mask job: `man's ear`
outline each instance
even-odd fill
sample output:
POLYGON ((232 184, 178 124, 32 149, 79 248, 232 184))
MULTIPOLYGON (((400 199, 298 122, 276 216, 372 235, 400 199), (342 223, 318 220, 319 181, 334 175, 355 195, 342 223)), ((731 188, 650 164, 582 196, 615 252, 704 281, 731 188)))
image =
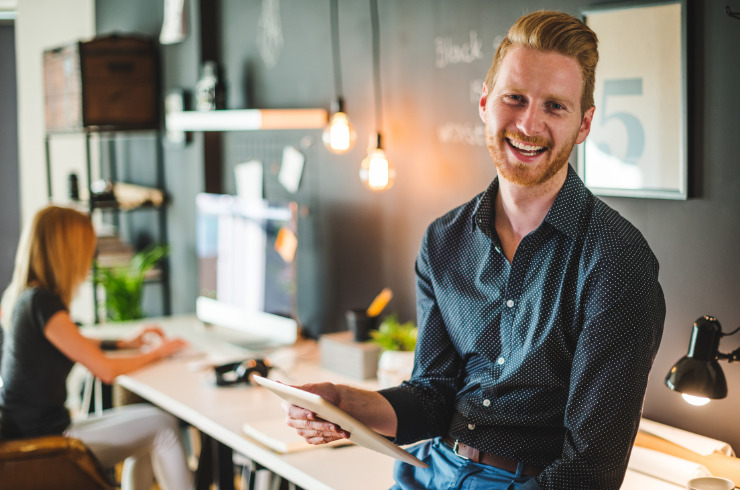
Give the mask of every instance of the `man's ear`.
POLYGON ((481 97, 479 101, 479 115, 481 119, 485 124, 486 121, 486 106, 488 94, 488 90, 487 85, 483 82, 482 93, 481 97))
POLYGON ((579 134, 575 144, 579 144, 583 142, 589 134, 595 110, 595 107, 591 106, 584 114, 581 125, 579 129, 579 134))

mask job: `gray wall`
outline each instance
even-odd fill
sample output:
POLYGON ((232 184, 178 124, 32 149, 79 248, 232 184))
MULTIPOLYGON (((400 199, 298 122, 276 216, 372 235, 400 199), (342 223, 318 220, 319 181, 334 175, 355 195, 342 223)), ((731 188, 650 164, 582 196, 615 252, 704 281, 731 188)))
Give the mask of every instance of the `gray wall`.
POLYGON ((0 112, 2 119, 0 126, 0 196, 2 196, 2 206, 0 206, 0 291, 4 290, 11 278, 20 227, 19 206, 18 142, 17 121, 17 102, 14 23, 0 21, 0 95, 0 112))
MULTIPOLYGON (((306 175, 300 197, 312 212, 314 231, 310 262, 320 280, 316 292, 324 309, 316 315, 322 332, 342 328, 341 311, 367 304, 382 287, 390 286, 396 294, 388 309, 405 318, 414 318, 414 258, 425 227, 432 219, 484 189, 495 174, 487 152, 476 138, 477 114, 474 88, 486 73, 497 39, 522 12, 554 7, 576 14, 590 3, 575 0, 510 2, 501 0, 427 1, 380 1, 381 65, 386 150, 399 172, 395 187, 382 195, 367 192, 356 177, 369 134, 374 128, 369 8, 366 0, 340 1, 341 48, 346 106, 359 135, 357 147, 345 156, 333 156, 318 145, 307 148, 306 175), (481 47, 481 59, 435 68, 437 40, 461 44, 470 41, 470 31, 475 31, 481 47)), ((740 396, 740 368, 723 363, 731 392, 727 399, 692 408, 662 385, 665 372, 686 351, 692 320, 707 312, 718 316, 728 332, 740 323, 740 263, 735 248, 740 239, 740 180, 735 149, 738 132, 740 66, 733 55, 740 42, 740 22, 725 15, 723 2, 693 2, 689 17, 690 93, 690 152, 694 198, 684 201, 624 198, 604 199, 643 232, 661 262, 661 281, 667 297, 667 317, 664 337, 650 381, 645 404, 646 417, 726 440, 740 451, 740 426, 733 421, 740 396)), ((274 67, 267 66, 258 51, 262 2, 222 1, 219 15, 221 58, 226 70, 229 108, 326 107, 333 96, 328 1, 281 0, 280 15, 284 45, 274 67)), ((197 290, 194 245, 194 194, 203 189, 202 135, 197 134, 185 149, 167 149, 167 182, 174 199, 169 215, 173 270, 173 311, 190 313, 197 290)), ((164 88, 192 88, 198 77, 199 51, 198 2, 190 0, 191 34, 184 43, 163 48, 164 88)), ((97 1, 98 31, 127 30, 158 34, 160 15, 149 2, 97 1)), ((230 145, 299 144, 303 137, 320 138, 318 130, 225 137, 224 190, 232 189, 230 145)), ((720 350, 727 352, 740 346, 740 336, 723 340, 720 350)))

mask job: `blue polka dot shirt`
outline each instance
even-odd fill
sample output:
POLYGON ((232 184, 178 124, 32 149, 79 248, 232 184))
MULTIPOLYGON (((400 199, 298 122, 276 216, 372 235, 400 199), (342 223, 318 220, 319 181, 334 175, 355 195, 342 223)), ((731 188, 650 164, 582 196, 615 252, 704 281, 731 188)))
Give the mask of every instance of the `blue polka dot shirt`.
POLYGON ((483 193, 433 222, 424 237, 416 263, 419 336, 412 379, 401 386, 380 391, 395 408, 398 419, 397 443, 404 444, 447 434, 481 451, 545 468, 541 474, 522 488, 569 489, 619 489, 640 419, 647 377, 660 342, 665 314, 664 296, 658 281, 658 262, 638 230, 588 190, 571 167, 565 182, 541 225, 521 241, 511 263, 505 258, 493 224, 497 180, 483 193))

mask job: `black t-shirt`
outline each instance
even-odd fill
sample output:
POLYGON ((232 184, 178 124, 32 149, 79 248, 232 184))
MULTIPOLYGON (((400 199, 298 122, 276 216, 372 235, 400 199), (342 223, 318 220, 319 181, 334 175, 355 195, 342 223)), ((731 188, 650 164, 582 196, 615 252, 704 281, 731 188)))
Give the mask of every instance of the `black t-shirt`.
POLYGON ((57 434, 62 434, 71 421, 65 405, 67 395, 66 379, 74 363, 53 345, 44 335, 44 330, 50 318, 56 313, 67 309, 58 296, 40 288, 31 288, 21 293, 16 302, 13 313, 11 328, 5 331, 2 360, 0 370, 3 386, 0 392, 0 439, 18 438, 57 434))

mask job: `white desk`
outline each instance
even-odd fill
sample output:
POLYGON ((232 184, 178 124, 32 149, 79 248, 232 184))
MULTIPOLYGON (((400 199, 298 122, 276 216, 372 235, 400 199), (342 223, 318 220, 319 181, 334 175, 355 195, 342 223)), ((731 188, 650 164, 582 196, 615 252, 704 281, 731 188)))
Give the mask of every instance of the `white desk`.
MULTIPOLYGON (((245 421, 257 421, 283 415, 279 398, 264 388, 241 385, 232 387, 216 387, 210 371, 193 371, 193 365, 205 360, 185 353, 185 355, 151 365, 116 379, 118 384, 157 405, 253 461, 307 490, 347 489, 374 490, 390 487, 393 483, 392 475, 393 459, 359 446, 315 449, 283 455, 277 453, 245 435, 241 429, 245 421), (348 477, 353 482, 348 487, 348 477)), ((170 334, 184 337, 190 341, 192 348, 218 354, 221 363, 248 357, 245 351, 214 338, 193 316, 153 319, 170 334)), ((274 358, 277 364, 284 366, 292 383, 299 383, 326 380, 373 388, 373 383, 362 383, 319 368, 315 349, 298 348, 298 352, 312 350, 315 357, 291 362, 279 362, 279 355, 274 358)))
MULTIPOLYGON (((205 355, 197 357, 190 353, 153 364, 117 379, 118 384, 159 406, 218 441, 277 474, 307 490, 349 489, 366 490, 388 489, 393 483, 392 474, 394 459, 358 446, 314 449, 290 454, 279 454, 245 435, 242 430, 244 422, 275 418, 282 415, 279 398, 263 388, 241 385, 233 387, 216 387, 210 371, 192 369, 194 365, 208 360, 205 355)), ((151 320, 162 326, 169 334, 184 337, 190 341, 192 348, 218 357, 214 361, 221 363, 248 358, 248 353, 217 338, 217 333, 207 330, 192 315, 151 320)), ((285 369, 290 378, 285 381, 298 384, 321 381, 331 381, 374 389, 374 382, 365 383, 350 379, 318 367, 317 348, 313 348, 297 347, 295 360, 278 355, 272 357, 277 364, 285 369)), ((683 487, 628 469, 622 490, 675 490, 683 487)), ((95 332, 123 332, 123 327, 111 327, 95 332)))

